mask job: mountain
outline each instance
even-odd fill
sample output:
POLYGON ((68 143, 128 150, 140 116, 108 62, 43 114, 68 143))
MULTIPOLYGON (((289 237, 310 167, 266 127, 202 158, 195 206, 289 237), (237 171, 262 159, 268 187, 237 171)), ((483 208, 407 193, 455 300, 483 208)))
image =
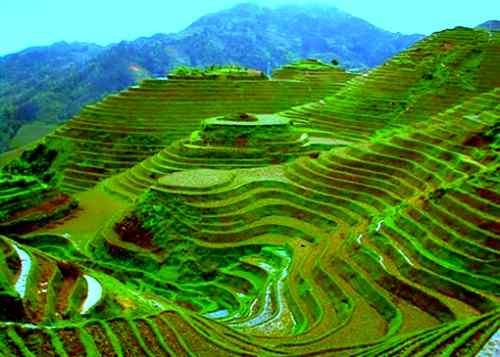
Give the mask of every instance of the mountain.
POLYGON ((52 123, 62 120, 70 114, 78 110, 83 102, 96 100, 100 95, 90 92, 78 91, 82 84, 77 79, 81 70, 105 48, 94 44, 60 42, 47 47, 37 47, 28 49, 21 52, 0 58, 0 150, 7 146, 9 138, 15 135, 19 128, 25 124, 40 120, 52 123))
MULTIPOLYGON (((279 112, 299 126, 307 127, 309 136, 327 137, 344 144, 366 139, 376 131, 397 124, 423 121, 435 114, 470 97, 490 90, 500 85, 500 81, 490 73, 496 68, 498 36, 491 36, 488 31, 459 28, 433 34, 365 75, 354 76, 336 67, 307 61, 287 66, 273 73, 274 80, 210 80, 201 78, 197 80, 146 80, 116 95, 110 95, 100 102, 87 106, 70 120, 44 139, 51 148, 69 153, 59 171, 63 190, 74 192, 86 190, 105 179, 139 164, 137 169, 125 174, 118 186, 133 186, 138 182, 147 183, 158 174, 165 174, 174 170, 204 163, 212 167, 211 160, 219 157, 218 151, 209 151, 204 159, 199 156, 200 151, 207 152, 203 144, 197 144, 193 153, 192 132, 199 130, 201 119, 235 113, 249 113, 270 114, 279 112), (164 148, 163 152, 149 162, 139 163, 164 148), (173 142, 187 138, 189 143, 177 145, 173 142), (161 162, 165 166, 157 167, 155 162, 161 162), (357 123, 353 118, 365 118, 357 123)), ((287 160, 287 154, 279 158, 273 157, 275 163, 287 160)), ((258 156, 261 163, 268 154, 262 145, 264 152, 258 156)))
POLYGON ((498 212, 500 197, 499 169, 500 33, 460 27, 435 33, 370 72, 358 76, 310 59, 282 68, 271 81, 261 75, 249 81, 237 67, 212 68, 205 74, 180 70, 183 80, 150 79, 86 108, 38 144, 0 169, 0 343, 2 356, 369 356, 487 356, 498 346, 500 313, 498 262, 500 258, 498 212), (310 95, 326 89, 330 93, 313 100, 310 95), (72 179, 59 187, 55 185, 61 175, 72 179), (73 197, 71 181, 81 187, 73 197), (307 104, 296 106, 291 102, 303 100, 307 104), (277 107, 293 107, 279 113, 277 107))
POLYGON ((290 6, 273 9, 243 3, 228 10, 202 17, 182 32, 168 35, 159 34, 129 42, 122 42, 103 48, 95 45, 58 43, 53 46, 30 49, 0 59, 0 151, 9 148, 9 141, 24 124, 36 122, 52 124, 62 122, 77 112, 83 105, 97 100, 107 94, 121 90, 145 77, 162 76, 178 65, 202 66, 206 65, 234 63, 268 72, 272 69, 299 59, 312 57, 328 61, 335 58, 346 68, 370 68, 378 65, 423 37, 422 35, 402 35, 385 31, 332 7, 304 6, 290 6))
POLYGON ((492 31, 499 31, 500 29, 500 21, 498 20, 491 20, 478 25, 477 28, 479 28, 486 29, 492 31))
POLYGON ((241 5, 228 10, 204 17, 194 23, 182 33, 184 42, 188 38, 190 43, 199 45, 195 47, 185 47, 184 52, 194 65, 201 64, 205 61, 222 62, 230 60, 244 61, 246 65, 265 70, 269 62, 272 68, 304 57, 315 57, 327 61, 335 57, 346 67, 372 67, 383 63, 387 58, 404 49, 423 36, 406 36, 381 30, 363 20, 352 16, 332 7, 310 6, 306 7, 290 6, 272 10, 251 5, 241 5), (204 42, 204 38, 210 38, 214 41, 204 42), (212 54, 215 48, 217 55, 212 54))

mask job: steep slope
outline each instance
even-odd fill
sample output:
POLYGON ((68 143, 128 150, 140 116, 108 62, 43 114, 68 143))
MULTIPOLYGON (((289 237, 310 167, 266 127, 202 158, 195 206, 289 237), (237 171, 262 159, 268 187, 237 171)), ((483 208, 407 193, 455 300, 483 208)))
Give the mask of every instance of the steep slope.
MULTIPOLYGON (((46 48, 42 48, 0 58, 0 123, 9 121, 9 132, 0 142, 0 151, 7 149, 9 140, 23 124, 35 121, 53 124, 69 118, 83 106, 107 94, 121 90, 148 76, 161 76, 174 67, 182 64, 192 66, 235 63, 267 72, 284 64, 303 58, 314 57, 329 61, 335 57, 346 67, 368 68, 380 64, 386 59, 411 45, 422 37, 418 35, 407 36, 388 32, 375 27, 360 19, 348 15, 334 8, 290 7, 273 10, 247 4, 201 18, 185 30, 177 34, 168 35, 160 34, 130 42, 122 42, 102 49, 92 45, 71 45, 61 44, 46 48), (25 61, 39 63, 39 67, 27 66, 25 61), (69 65, 61 65, 61 59, 69 65)), ((38 129, 28 126, 24 131, 35 131, 38 129)), ((29 134, 21 133, 29 138, 29 134)))
MULTIPOLYGON (((115 277, 178 306, 159 313, 125 319, 102 318, 91 334, 97 346, 121 351, 121 344, 133 355, 166 355, 170 353, 204 355, 305 355, 310 354, 379 356, 408 354, 417 356, 450 355, 473 356, 499 327, 498 241, 500 237, 496 216, 500 188, 494 174, 498 169, 498 123, 500 119, 500 89, 494 89, 421 122, 390 130, 365 142, 325 152, 317 158, 302 158, 286 165, 247 170, 183 172, 164 177, 125 214, 102 229, 90 247, 96 262, 105 261, 110 270, 129 272, 115 277)), ((5 328, 3 343, 10 348, 29 348, 18 335, 25 332, 20 325, 5 328)), ((41 342, 57 348, 53 335, 61 328, 53 325, 50 330, 39 326, 38 333, 49 333, 41 342)), ((69 335, 78 338, 71 324, 65 324, 69 335)), ((33 344, 35 350, 44 344, 33 344)))
POLYGON ((498 20, 491 20, 478 25, 477 28, 479 28, 484 29, 492 31, 499 31, 500 29, 500 21, 498 20))
POLYGON ((66 215, 77 206, 77 203, 69 196, 41 182, 34 177, 10 175, 0 172, 0 233, 19 233, 28 232, 46 224, 52 220, 64 217, 66 215))
POLYGON ((371 356, 474 356, 500 327, 499 226, 500 199, 499 158, 500 137, 499 36, 488 31, 459 28, 436 34, 363 77, 329 83, 321 80, 325 66, 306 61, 282 69, 283 80, 151 80, 88 108, 46 141, 68 146, 75 155, 67 162, 80 167, 67 168, 65 185, 95 183, 163 148, 163 150, 125 173, 144 167, 142 185, 123 186, 139 199, 99 211, 110 196, 99 186, 78 195, 91 202, 74 219, 58 222, 60 235, 38 233, 0 238, 0 350, 7 356, 174 356, 282 356, 286 355, 371 356), (198 133, 186 136, 210 110, 231 112, 242 107, 269 111, 327 92, 330 97, 273 115, 234 115, 205 119, 198 133), (294 158, 276 165, 255 161, 246 167, 235 148, 241 146, 243 157, 256 148, 263 150, 256 159, 265 160, 285 147, 294 158), (303 131, 342 144, 305 156, 303 131), (73 226, 75 221, 95 220, 99 213, 109 218, 93 228, 93 239, 73 226), (167 148, 162 144, 181 138, 167 148))
POLYGON ((77 203, 73 198, 57 189, 55 183, 58 179, 57 163, 66 160, 55 150, 49 149, 44 145, 39 145, 32 150, 26 150, 19 157, 0 169, 0 233, 23 233, 31 231, 52 221, 64 217, 77 207, 77 203))
MULTIPOLYGON (((490 74, 497 72, 500 55, 500 36, 481 30, 459 28, 434 34, 370 72, 352 79, 334 94, 314 103, 310 103, 284 111, 279 114, 292 120, 296 129, 301 129, 316 141, 338 146, 366 140, 377 132, 428 119, 429 116, 444 110, 467 99, 500 86, 499 78, 490 74)), ((257 167, 271 157, 264 154, 249 157, 248 166, 241 159, 236 150, 226 150, 221 155, 199 146, 194 151, 186 150, 184 143, 175 143, 105 184, 110 190, 132 198, 153 183, 160 175, 181 169, 214 168, 223 163, 248 167, 257 167)), ((274 73, 274 77, 292 80, 306 80, 313 83, 324 80, 338 81, 346 73, 329 66, 308 61, 285 66, 274 73)))
MULTIPOLYGON (((88 315, 91 309, 95 310, 94 316, 105 315, 107 310, 112 310, 111 295, 102 293, 102 285, 89 275, 84 274, 83 268, 75 263, 66 262, 53 256, 58 254, 58 248, 62 252, 70 252, 75 247, 63 237, 53 236, 37 236, 35 244, 42 247, 47 247, 49 241, 52 241, 51 254, 45 254, 41 251, 0 236, 0 241, 2 264, 2 285, 7 285, 6 290, 10 290, 10 294, 3 294, 4 303, 6 303, 17 312, 12 318, 14 322, 35 324, 46 323, 52 323, 59 320, 72 320, 79 319, 81 315, 88 315), (95 285, 101 292, 92 304, 85 303, 90 291, 95 285)), ((30 242, 30 238, 23 241, 30 242)))
POLYGON ((333 96, 316 103, 308 104, 287 111, 280 114, 293 119, 298 126, 301 122, 305 127, 321 130, 324 136, 353 142, 365 140, 378 130, 427 119, 428 117, 473 96, 500 86, 500 77, 491 74, 497 72, 500 61, 500 33, 462 28, 457 28, 436 33, 372 71, 351 81, 348 85, 333 96))
POLYGON ((73 86, 80 86, 78 72, 92 59, 102 52, 103 48, 93 44, 60 42, 51 46, 31 48, 18 53, 0 58, 0 150, 4 151, 8 146, 9 141, 17 132, 20 127, 35 120, 46 126, 57 124, 79 109, 83 101, 93 101, 98 99, 102 93, 82 92, 77 95, 82 97, 75 101, 77 92, 69 93, 68 84, 73 82, 73 86))
POLYGON ((71 191, 77 191, 89 188, 104 179, 129 168, 161 150, 173 141, 187 137, 198 128, 201 120, 213 116, 246 112, 264 114, 279 111, 333 94, 343 86, 353 75, 342 71, 343 75, 339 75, 335 69, 336 77, 325 76, 323 80, 230 80, 212 80, 208 79, 194 80, 168 80, 156 79, 143 81, 140 86, 133 87, 116 95, 109 96, 95 105, 89 105, 77 116, 48 136, 47 140, 52 146, 65 147, 70 156, 61 169, 65 169, 63 187, 71 191))
POLYGON ((187 56, 194 61, 200 61, 206 56, 211 56, 209 49, 213 46, 219 47, 220 56, 209 60, 219 63, 236 60, 238 56, 243 56, 245 65, 263 70, 274 68, 294 60, 311 57, 320 59, 328 62, 336 57, 346 68, 361 67, 372 67, 383 63, 386 59, 404 49, 423 37, 419 35, 407 36, 388 32, 375 27, 362 19, 356 18, 333 7, 323 6, 287 6, 276 9, 268 9, 249 4, 243 4, 219 13, 206 16, 195 22, 181 34, 197 45, 195 49, 183 48, 187 56), (208 37, 214 40, 207 43, 203 40, 208 37))
POLYGON ((121 174, 112 177, 104 183, 104 187, 110 192, 117 193, 126 198, 134 198, 150 186, 154 185, 157 179, 169 173, 200 168, 214 169, 253 168, 279 164, 293 159, 300 156, 314 156, 319 154, 319 150, 323 150, 339 144, 333 141, 319 141, 314 138, 314 133, 297 130, 292 121, 277 115, 255 115, 243 113, 242 114, 211 118, 202 121, 200 130, 192 133, 190 138, 176 141, 158 153, 121 174))

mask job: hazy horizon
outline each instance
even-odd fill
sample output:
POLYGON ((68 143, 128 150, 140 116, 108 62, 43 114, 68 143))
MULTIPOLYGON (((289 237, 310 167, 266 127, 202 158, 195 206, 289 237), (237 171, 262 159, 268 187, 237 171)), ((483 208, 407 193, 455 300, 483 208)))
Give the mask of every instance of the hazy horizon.
POLYGON ((108 0, 104 3, 96 0, 89 0, 79 3, 70 2, 62 0, 46 0, 42 2, 36 2, 32 0, 6 0, 0 18, 0 31, 11 35, 0 43, 0 56, 17 52, 29 47, 44 46, 62 41, 71 42, 87 42, 106 45, 124 40, 132 40, 142 37, 148 37, 158 33, 172 33, 181 31, 202 16, 229 8, 242 3, 255 3, 262 6, 273 7, 289 5, 319 4, 333 6, 352 15, 363 19, 385 30, 407 34, 419 33, 427 35, 436 31, 457 26, 473 27, 483 22, 500 18, 500 2, 492 0, 478 0, 473 3, 444 0, 439 2, 426 0, 410 4, 392 0, 382 0, 369 4, 361 0, 336 0, 328 1, 286 0, 250 1, 214 0, 207 2, 188 0, 174 6, 160 0, 144 0, 138 5, 129 1, 108 0))

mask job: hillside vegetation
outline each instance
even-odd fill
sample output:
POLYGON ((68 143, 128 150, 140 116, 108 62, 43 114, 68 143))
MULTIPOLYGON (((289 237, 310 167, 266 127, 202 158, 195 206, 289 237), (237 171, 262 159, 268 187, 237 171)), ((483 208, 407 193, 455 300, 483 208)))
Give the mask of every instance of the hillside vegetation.
POLYGON ((17 203, 33 198, 35 210, 47 189, 78 200, 78 208, 47 217, 0 231, 0 348, 6 356, 428 356, 475 356, 500 328, 500 228, 499 133, 500 111, 500 32, 479 29, 457 28, 436 33, 367 73, 356 76, 332 65, 309 59, 289 64, 274 72, 272 79, 203 76, 185 69, 182 79, 150 79, 88 107, 2 169, 0 196, 15 211, 17 203), (18 176, 32 177, 22 182, 18 176))
POLYGON ((246 112, 251 113, 268 114, 319 99, 336 92, 355 75, 333 68, 317 76, 300 80, 295 79, 271 80, 264 78, 257 80, 243 77, 214 80, 202 77, 173 79, 169 80, 157 79, 144 80, 141 84, 115 95, 108 96, 102 101, 86 107, 67 123, 59 127, 46 138, 49 145, 64 149, 68 154, 68 158, 60 168, 64 177, 63 187, 72 191, 77 191, 90 188, 103 179, 122 172, 161 150, 174 141, 188 137, 194 131, 198 129, 201 120, 212 116, 246 112))
POLYGON ((304 58, 318 58, 329 62, 334 57, 346 68, 370 68, 380 64, 391 56, 405 49, 423 36, 394 34, 378 28, 358 18, 353 17, 334 8, 294 7, 271 9, 247 4, 200 18, 186 29, 176 34, 160 34, 127 42, 122 42, 104 47, 91 44, 75 44, 60 43, 47 47, 34 48, 0 58, 0 152, 7 150, 13 137, 12 145, 23 145, 34 135, 43 136, 46 132, 35 129, 64 122, 74 115, 86 104, 92 103, 108 94, 122 90, 145 78, 162 77, 177 66, 201 67, 213 65, 235 64, 260 70, 266 73, 283 65, 304 58), (29 125, 16 137, 17 131, 25 125, 29 125), (34 122, 38 123, 36 127, 28 126, 34 122))

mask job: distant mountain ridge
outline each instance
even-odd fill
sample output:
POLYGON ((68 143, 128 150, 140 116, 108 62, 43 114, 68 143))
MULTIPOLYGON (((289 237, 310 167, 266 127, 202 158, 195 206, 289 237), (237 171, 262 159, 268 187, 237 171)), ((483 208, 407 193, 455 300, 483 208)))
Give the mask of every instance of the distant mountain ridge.
POLYGON ((266 72, 287 63, 303 58, 313 57, 328 61, 335 57, 346 68, 369 68, 377 65, 421 39, 424 35, 401 35, 382 30, 365 21, 347 14, 332 7, 289 6, 276 9, 270 9, 248 4, 242 4, 226 10, 200 18, 185 30, 175 34, 161 34, 103 47, 93 44, 60 42, 51 46, 31 48, 15 54, 0 57, 0 152, 8 149, 10 140, 24 124, 35 122, 58 123, 67 120, 84 105, 97 100, 103 96, 123 89, 144 78, 154 76, 164 76, 166 72, 179 65, 200 66, 233 63, 262 70, 266 72))
POLYGON ((477 28, 479 28, 486 29, 492 31, 500 31, 500 20, 491 20, 478 25, 477 28))

